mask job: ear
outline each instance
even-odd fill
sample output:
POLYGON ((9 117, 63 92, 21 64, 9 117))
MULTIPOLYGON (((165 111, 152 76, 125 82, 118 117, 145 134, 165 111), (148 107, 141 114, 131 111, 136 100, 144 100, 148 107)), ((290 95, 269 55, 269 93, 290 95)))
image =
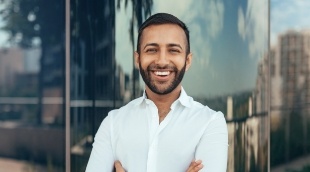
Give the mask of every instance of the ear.
POLYGON ((186 58, 186 71, 190 68, 192 61, 192 57, 193 57, 192 53, 189 53, 186 58))
POLYGON ((138 70, 139 68, 139 60, 140 62, 139 54, 136 50, 134 53, 134 55, 135 61, 134 59, 135 63, 135 66, 138 70))

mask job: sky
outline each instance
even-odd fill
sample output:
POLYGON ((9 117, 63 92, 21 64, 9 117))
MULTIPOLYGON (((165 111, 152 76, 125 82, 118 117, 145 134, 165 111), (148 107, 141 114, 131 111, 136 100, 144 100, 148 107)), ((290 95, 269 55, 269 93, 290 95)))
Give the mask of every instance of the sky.
MULTIPOLYGON (((189 0, 180 2, 176 0, 167 1, 165 0, 155 0, 152 13, 165 12, 170 13, 178 17, 188 25, 190 31, 192 51, 194 55, 192 67, 186 74, 182 84, 189 94, 198 97, 205 97, 227 95, 245 91, 250 91, 255 89, 257 74, 257 67, 259 63, 268 50, 268 0, 227 1, 223 0, 189 0)), ((310 19, 309 15, 310 4, 310 0, 270 0, 270 41, 271 45, 275 44, 277 39, 277 35, 285 32, 290 29, 299 30, 310 28, 310 19)), ((116 18, 116 57, 118 62, 123 68, 125 72, 130 73, 132 68, 132 46, 122 46, 119 42, 130 45, 128 32, 124 32, 124 28, 129 28, 129 23, 130 10, 120 10, 116 18)))
MULTIPOLYGON (((194 56, 192 65, 190 69, 186 74, 182 83, 188 94, 195 96, 216 96, 236 93, 236 92, 252 90, 255 88, 257 65, 259 60, 267 50, 268 22, 267 14, 268 8, 267 0, 230 1, 220 0, 189 0, 180 2, 178 1, 155 0, 152 13, 163 12, 171 13, 179 18, 186 23, 190 31, 191 50, 194 56)), ((132 48, 129 46, 123 46, 117 43, 122 42, 130 45, 128 33, 124 32, 124 28, 129 28, 128 17, 131 13, 127 10, 121 10, 116 16, 116 58, 119 64, 123 66, 124 71, 130 73, 132 66, 132 48)))
MULTIPOLYGON (((182 84, 189 94, 196 97, 200 96, 205 97, 225 95, 243 91, 254 90, 257 76, 257 66, 259 62, 268 50, 268 0, 227 1, 225 0, 186 0, 181 3, 177 0, 154 0, 152 13, 163 12, 171 13, 179 18, 187 24, 190 31, 192 52, 194 56, 192 65, 190 69, 186 74, 182 84)), ((277 35, 285 32, 290 29, 299 30, 310 28, 310 19, 309 15, 310 4, 310 0, 270 0, 270 40, 272 45, 276 43, 277 35)), ((116 60, 126 73, 130 74, 133 67, 133 49, 129 36, 129 22, 131 18, 131 4, 129 3, 127 8, 122 7, 116 14, 116 60)), ((4 46, 7 34, 0 30, 0 47, 4 46)), ((0 27, 4 25, 0 16, 0 27)), ((134 37, 137 38, 137 30, 134 37)))
MULTIPOLYGON (((0 47, 3 47, 4 46, 6 41, 8 38, 7 33, 6 33, 1 30, 0 31, 0 47)), ((0 28, 3 27, 4 24, 1 15, 0 18, 0 28)), ((1 11, 4 7, 3 4, 2 6, 0 2, 0 9, 1 11)))
POLYGON ((271 6, 270 29, 271 45, 277 44, 276 43, 277 39, 277 35, 285 32, 290 29, 300 31, 304 29, 310 29, 310 15, 309 11, 310 7, 310 1, 308 0, 271 0, 271 6))

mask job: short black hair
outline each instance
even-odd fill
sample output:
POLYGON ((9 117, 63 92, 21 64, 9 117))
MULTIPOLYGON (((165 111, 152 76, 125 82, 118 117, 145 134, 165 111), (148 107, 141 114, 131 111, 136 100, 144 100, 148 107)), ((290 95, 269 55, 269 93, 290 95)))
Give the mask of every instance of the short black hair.
POLYGON ((176 17, 170 14, 166 13, 158 13, 151 16, 145 21, 142 24, 139 29, 138 34, 137 48, 137 52, 140 53, 140 49, 141 39, 142 33, 145 28, 151 25, 171 24, 175 24, 179 26, 184 30, 186 37, 187 41, 186 54, 188 55, 190 52, 190 41, 189 31, 187 27, 184 22, 183 22, 176 17))

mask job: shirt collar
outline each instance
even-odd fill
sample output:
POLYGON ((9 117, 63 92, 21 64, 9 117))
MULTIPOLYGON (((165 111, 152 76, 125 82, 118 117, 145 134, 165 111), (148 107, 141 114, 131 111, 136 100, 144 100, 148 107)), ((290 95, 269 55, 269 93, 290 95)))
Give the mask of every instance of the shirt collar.
MULTIPOLYGON (((181 87, 181 91, 180 95, 178 99, 172 103, 171 108, 173 109, 177 104, 179 101, 183 106, 187 107, 190 107, 191 105, 192 99, 193 101, 192 97, 188 96, 183 87, 181 87)), ((139 100, 137 100, 136 105, 140 105, 143 101, 149 101, 151 100, 147 99, 146 93, 144 89, 142 97, 139 98, 139 100)))
POLYGON ((186 107, 190 107, 191 105, 192 99, 193 101, 192 97, 188 96, 183 87, 181 89, 181 93, 179 99, 178 97, 177 101, 179 100, 182 105, 186 107))

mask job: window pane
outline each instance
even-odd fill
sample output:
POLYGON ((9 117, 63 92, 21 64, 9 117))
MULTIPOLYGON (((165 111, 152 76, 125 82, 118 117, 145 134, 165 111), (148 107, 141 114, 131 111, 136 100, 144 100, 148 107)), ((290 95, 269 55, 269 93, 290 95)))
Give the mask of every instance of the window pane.
POLYGON ((64 14, 65 7, 63 1, 39 1, 13 0, 11 1, 2 1, 0 5, 0 74, 0 130, 2 138, 6 138, 0 140, 0 169, 6 171, 46 171, 50 170, 59 171, 64 171, 65 163, 64 157, 65 153, 64 147, 65 143, 64 122, 64 105, 63 101, 64 97, 64 53, 65 49, 64 44, 65 27, 64 14))
POLYGON ((110 110, 120 107, 132 99, 141 95, 144 84, 133 64, 133 53, 136 49, 137 27, 145 20, 145 16, 159 12, 166 12, 171 13, 185 21, 190 31, 192 51, 194 55, 192 66, 185 76, 183 85, 188 94, 200 102, 216 110, 222 111, 226 116, 229 132, 229 159, 228 170, 238 171, 255 170, 267 171, 268 153, 269 124, 268 111, 269 105, 268 56, 268 1, 243 1, 238 2, 206 0, 190 1, 179 3, 179 1, 144 1, 140 4, 131 4, 137 1, 107 1, 71 1, 71 79, 71 100, 72 156, 72 169, 83 171, 87 163, 94 135, 97 131, 101 122, 110 110), (78 145, 83 152, 79 154, 72 149, 77 150, 78 145))
POLYGON ((282 1, 270 0, 270 24, 271 48, 274 52, 275 56, 275 75, 271 79, 271 112, 270 155, 270 161, 271 171, 305 171, 309 168, 310 132, 310 122, 309 118, 310 114, 310 84, 309 75, 310 71, 309 64, 310 45, 309 41, 310 35, 309 11, 310 5, 309 1, 282 1))
POLYGON ((71 33, 70 37, 71 45, 70 49, 71 51, 70 63, 71 69, 70 79, 71 85, 71 122, 71 171, 85 171, 92 146, 93 139, 102 121, 111 109, 118 107, 123 104, 125 75, 117 64, 115 58, 115 3, 113 0, 103 1, 89 0, 91 1, 79 0, 77 1, 71 1, 71 33))

